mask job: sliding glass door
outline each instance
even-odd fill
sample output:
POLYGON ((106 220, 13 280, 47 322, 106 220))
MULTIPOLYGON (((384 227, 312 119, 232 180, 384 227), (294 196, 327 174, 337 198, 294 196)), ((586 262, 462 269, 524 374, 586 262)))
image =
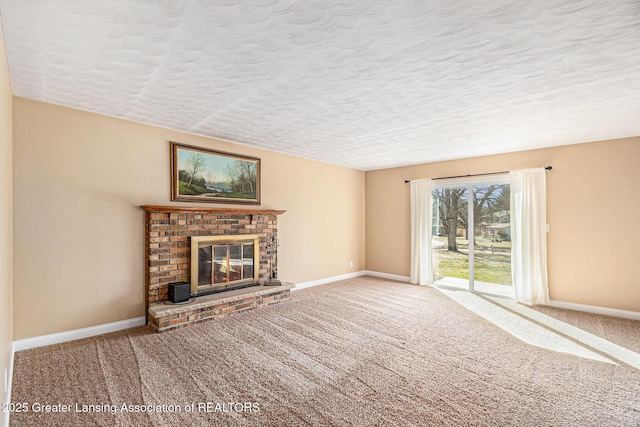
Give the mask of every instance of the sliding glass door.
POLYGON ((494 178, 487 180, 464 181, 456 180, 439 182, 434 185, 433 196, 433 245, 434 279, 436 285, 466 289, 473 291, 510 296, 514 294, 511 284, 511 256, 510 199, 508 177, 494 178))
POLYGON ((433 249, 434 279, 436 284, 458 287, 467 287, 469 282, 469 273, 470 269, 468 247, 469 243, 468 236, 468 186, 444 186, 433 189, 433 236, 432 245, 433 249))

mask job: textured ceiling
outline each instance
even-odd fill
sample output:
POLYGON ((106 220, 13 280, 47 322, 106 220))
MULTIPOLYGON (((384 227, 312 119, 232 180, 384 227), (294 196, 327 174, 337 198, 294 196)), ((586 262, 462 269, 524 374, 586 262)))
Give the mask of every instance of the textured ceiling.
POLYGON ((640 0, 424 0, 345 0, 0 0, 0 7, 14 95, 227 140, 363 170, 640 135, 640 0))

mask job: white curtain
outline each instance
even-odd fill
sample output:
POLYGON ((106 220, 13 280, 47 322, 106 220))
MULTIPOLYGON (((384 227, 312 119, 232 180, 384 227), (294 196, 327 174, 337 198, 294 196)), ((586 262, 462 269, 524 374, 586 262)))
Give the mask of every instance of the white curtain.
POLYGON ((411 180, 410 184, 411 202, 411 259, 410 280, 412 284, 427 285, 433 284, 432 258, 432 183, 430 179, 424 179, 422 180, 411 180))
POLYGON ((512 277, 517 300, 529 304, 548 304, 547 256, 546 251, 546 175, 544 167, 514 171, 510 171, 511 209, 512 258, 512 277))

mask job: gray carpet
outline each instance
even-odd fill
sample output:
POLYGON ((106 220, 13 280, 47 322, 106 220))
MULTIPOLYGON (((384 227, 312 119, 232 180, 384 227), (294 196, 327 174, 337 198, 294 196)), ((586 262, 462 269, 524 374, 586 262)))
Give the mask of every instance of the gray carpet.
MULTIPOLYGON (((11 414, 11 425, 64 426, 351 426, 640 426, 640 370, 623 363, 605 363, 529 345, 453 301, 437 290, 370 277, 362 277, 294 292, 289 302, 158 335, 143 327, 97 337, 16 353, 12 402, 26 402, 31 410, 39 404, 59 405, 48 409, 62 409, 68 404, 72 412, 29 412, 11 414), (164 405, 151 413, 131 405, 164 405), (115 414, 108 412, 115 404, 115 414)), ((640 322, 545 308, 545 313, 568 322, 575 318, 587 331, 639 351, 640 322)))

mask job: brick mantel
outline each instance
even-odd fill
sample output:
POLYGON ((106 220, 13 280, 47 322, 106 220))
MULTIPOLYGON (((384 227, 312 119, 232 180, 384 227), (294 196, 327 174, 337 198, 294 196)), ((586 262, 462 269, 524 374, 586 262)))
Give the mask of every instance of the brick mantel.
POLYGON ((158 323, 158 319, 152 319, 149 308, 165 298, 168 284, 174 282, 189 281, 191 256, 190 239, 196 236, 259 235, 259 243, 260 261, 258 266, 260 278, 259 283, 264 283, 268 278, 267 244, 271 238, 277 239, 277 217, 287 211, 280 210, 206 207, 144 205, 140 207, 145 211, 145 293, 147 320, 150 325, 152 320, 158 323))

